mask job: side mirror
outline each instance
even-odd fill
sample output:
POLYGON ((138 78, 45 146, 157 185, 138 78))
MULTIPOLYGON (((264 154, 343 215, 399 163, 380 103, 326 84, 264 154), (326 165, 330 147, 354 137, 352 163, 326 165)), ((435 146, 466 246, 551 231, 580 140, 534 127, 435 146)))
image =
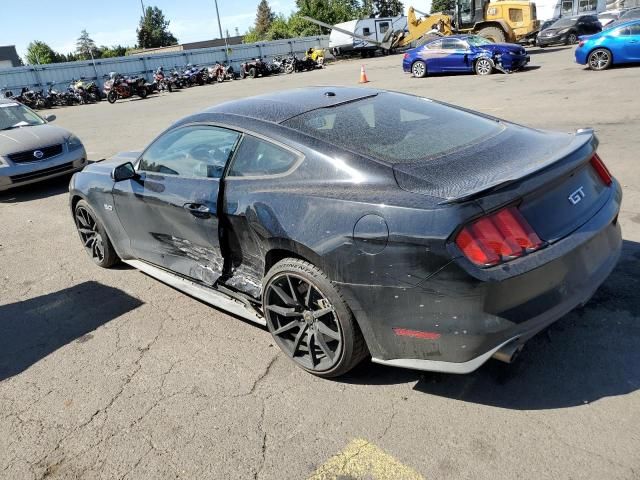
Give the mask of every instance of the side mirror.
POLYGON ((46 115, 44 118, 45 121, 50 122, 52 122, 57 119, 56 115, 50 114, 51 115, 46 115))
POLYGON ((138 176, 132 163, 131 162, 127 162, 114 168, 111 174, 112 179, 116 182, 119 182, 125 180, 134 179, 138 177, 138 176))

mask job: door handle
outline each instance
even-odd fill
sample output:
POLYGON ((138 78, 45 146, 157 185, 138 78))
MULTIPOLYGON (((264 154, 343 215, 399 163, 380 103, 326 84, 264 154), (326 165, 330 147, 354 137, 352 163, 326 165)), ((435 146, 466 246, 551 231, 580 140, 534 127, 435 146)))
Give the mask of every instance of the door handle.
POLYGON ((206 205, 194 203, 187 203, 182 207, 196 217, 201 218, 208 218, 212 215, 210 209, 206 205))

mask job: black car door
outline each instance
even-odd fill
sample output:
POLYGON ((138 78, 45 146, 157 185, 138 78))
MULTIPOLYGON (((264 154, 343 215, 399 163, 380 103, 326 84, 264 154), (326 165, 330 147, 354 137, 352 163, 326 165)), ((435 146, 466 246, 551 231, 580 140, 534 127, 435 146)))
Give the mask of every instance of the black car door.
POLYGON ((131 249, 138 258, 207 284, 213 284, 222 273, 223 262, 219 240, 218 206, 220 186, 220 177, 240 138, 240 134, 234 131, 205 125, 191 125, 170 130, 153 142, 138 160, 136 167, 139 178, 116 183, 113 192, 116 211, 129 238, 131 249))

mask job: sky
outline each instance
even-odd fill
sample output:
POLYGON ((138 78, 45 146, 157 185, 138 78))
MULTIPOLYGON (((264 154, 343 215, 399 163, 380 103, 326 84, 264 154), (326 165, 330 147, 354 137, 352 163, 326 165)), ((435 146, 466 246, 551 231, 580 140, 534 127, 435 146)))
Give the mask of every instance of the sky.
MULTIPOLYGON (((29 8, 11 8, 10 21, 3 21, 0 30, 0 45, 15 45, 20 56, 24 57, 28 44, 34 40, 40 40, 50 45, 56 52, 67 53, 75 51, 75 42, 82 29, 86 29, 97 45, 116 45, 133 46, 136 42, 136 31, 142 11, 140 0, 112 0, 97 3, 60 0, 53 2, 49 0, 29 0, 29 8)), ((143 0, 145 6, 158 6, 170 22, 169 29, 182 43, 205 40, 220 36, 215 11, 214 0, 143 0)), ((217 0, 223 28, 229 30, 230 36, 235 34, 236 26, 242 35, 254 22, 258 0, 217 0)), ((295 9, 295 0, 269 0, 273 12, 289 14, 295 9)))

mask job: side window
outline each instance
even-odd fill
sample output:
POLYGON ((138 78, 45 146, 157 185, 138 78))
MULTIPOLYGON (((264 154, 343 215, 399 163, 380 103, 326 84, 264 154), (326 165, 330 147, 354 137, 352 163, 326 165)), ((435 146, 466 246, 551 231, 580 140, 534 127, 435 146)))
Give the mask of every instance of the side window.
POLYGON ((519 9, 511 8, 509 8, 509 20, 512 22, 522 22, 523 20, 523 10, 519 9))
POLYGON ((389 22, 382 22, 384 23, 380 23, 379 26, 380 33, 384 34, 385 33, 389 30, 389 22))
POLYGON ((168 132, 155 141, 143 154, 137 170, 189 177, 220 178, 227 162, 232 154, 240 136, 238 132, 216 127, 202 126, 191 126, 176 129, 168 132))
POLYGON ((368 27, 364 27, 363 30, 363 36, 369 36, 371 33, 369 28, 368 27))
POLYGON ((426 47, 427 48, 431 50, 438 50, 443 48, 443 44, 442 40, 439 40, 434 42, 427 44, 426 47))
POLYGON ((631 31, 630 28, 626 27, 618 30, 617 35, 620 36, 627 36, 631 35, 631 31))
POLYGON ((463 42, 457 39, 443 39, 442 42, 442 47, 443 49, 452 50, 467 50, 467 45, 463 42))
POLYGON ((632 35, 636 36, 640 36, 640 24, 629 25, 629 34, 632 35))
POLYGON ((254 137, 246 135, 241 142, 239 146, 228 176, 235 176, 239 177, 272 175, 284 173, 291 168, 298 158, 298 156, 288 150, 254 137))

